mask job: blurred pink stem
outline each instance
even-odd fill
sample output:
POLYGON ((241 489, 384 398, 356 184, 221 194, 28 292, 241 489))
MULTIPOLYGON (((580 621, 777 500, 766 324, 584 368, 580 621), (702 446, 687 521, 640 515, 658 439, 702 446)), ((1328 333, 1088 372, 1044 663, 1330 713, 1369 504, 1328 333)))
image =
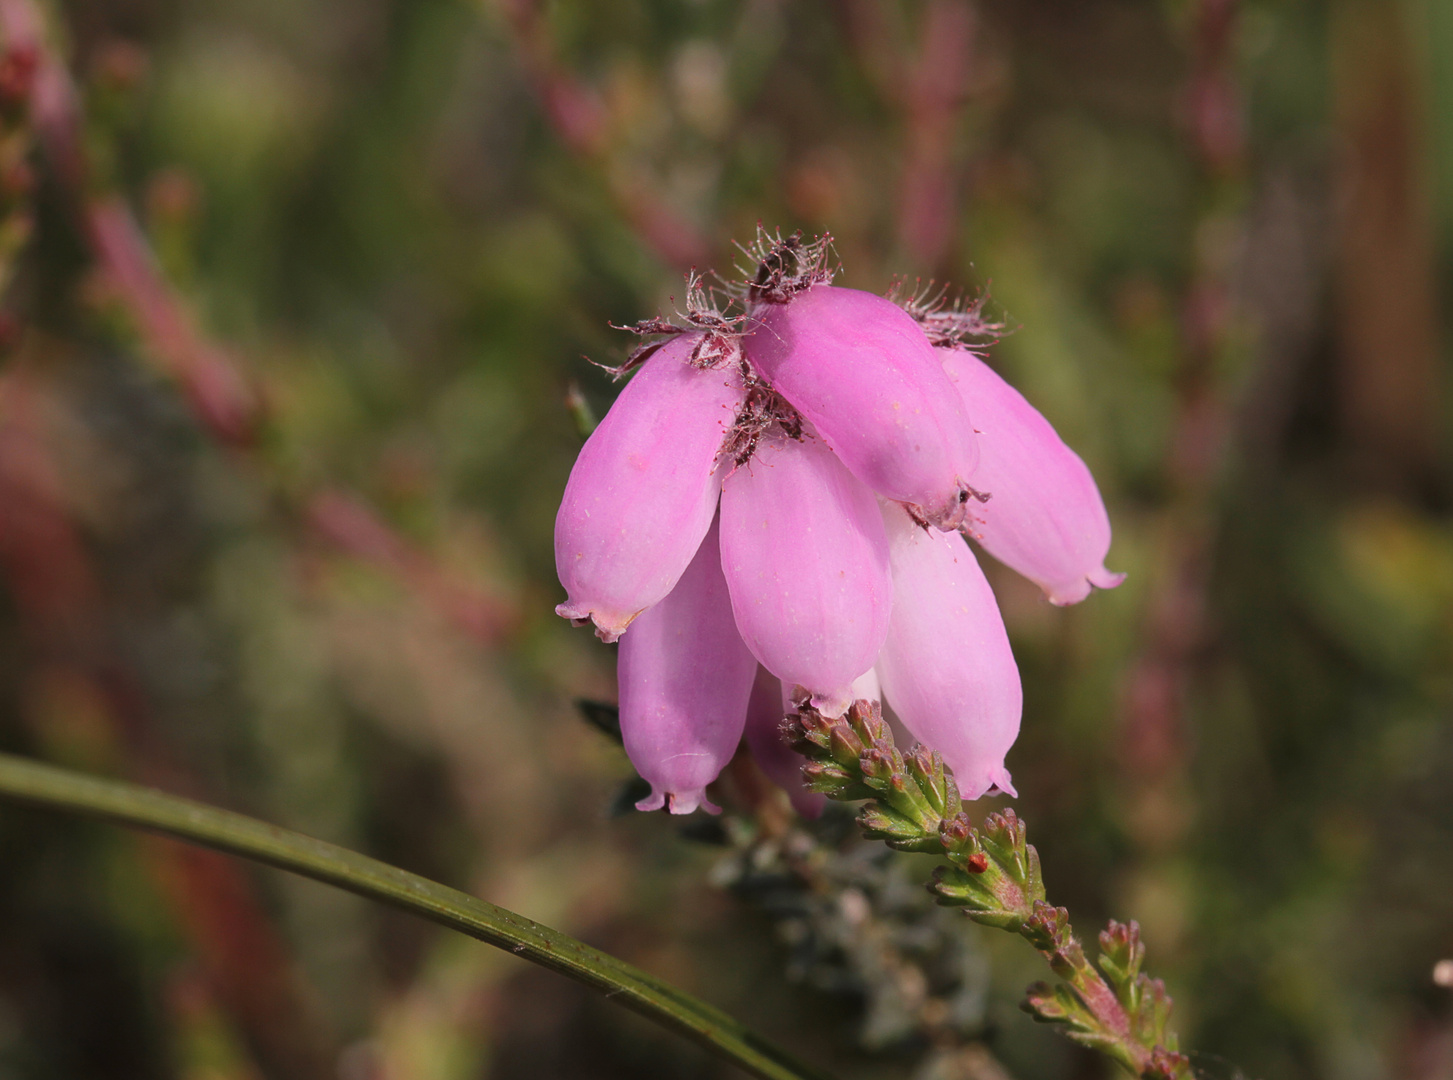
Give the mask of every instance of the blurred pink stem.
MULTIPOLYGON (((104 730, 103 740, 129 775, 170 788, 197 792, 201 788, 158 744, 143 693, 116 658, 105 630, 108 620, 104 587, 67 505, 64 481, 53 459, 44 420, 44 390, 21 367, 0 374, 0 566, 25 634, 25 701, 44 700, 48 687, 69 687, 95 705, 104 730)), ((323 1075, 338 1054, 296 984, 291 958, 245 871, 221 855, 157 841, 148 864, 160 891, 221 998, 225 1000, 262 1063, 279 1077, 294 1078, 323 1075)), ((31 721, 47 736, 43 710, 31 721)))
POLYGON ((956 222, 955 205, 956 172, 952 149, 958 144, 955 133, 967 94, 976 19, 975 10, 967 0, 933 0, 923 12, 919 47, 904 84, 904 108, 907 124, 905 155, 899 195, 899 239, 906 253, 920 266, 931 269, 940 264, 953 243, 956 222))
POLYGON ((515 625, 515 613, 511 608, 444 574, 429 556, 385 524, 375 512, 354 495, 337 489, 323 489, 310 496, 305 514, 314 533, 338 549, 393 574, 436 607, 462 631, 486 643, 496 642, 515 625))
POLYGON ((261 416, 260 397, 230 359, 200 336, 185 305, 163 280, 136 220, 119 195, 92 192, 90 171, 83 152, 81 107, 75 85, 64 63, 48 45, 44 16, 33 0, 0 0, 0 29, 7 51, 19 51, 32 58, 31 118, 54 172, 78 197, 83 228, 97 258, 137 322, 139 332, 165 370, 180 383, 205 427, 227 445, 247 444, 251 440, 261 416))
POLYGON ((245 445, 251 442, 262 412, 260 397, 227 355, 200 335, 189 312, 161 276, 152 253, 134 217, 120 197, 114 194, 88 198, 83 209, 92 248, 138 324, 138 330, 166 371, 183 386, 200 420, 225 445, 245 445))
POLYGON ((581 158, 594 162, 600 167, 612 197, 645 246, 674 267, 693 266, 705 261, 710 245, 695 226, 667 206, 662 196, 644 181, 613 167, 609 159, 611 118, 608 107, 595 90, 580 81, 561 64, 540 11, 539 0, 497 0, 512 37, 516 57, 533 89, 547 119, 564 145, 581 158))
MULTIPOLYGON (((1182 303, 1181 348, 1174 433, 1168 472, 1176 491, 1161 583, 1149 600, 1140 655, 1125 679, 1121 738, 1133 788, 1149 806, 1182 781, 1185 768, 1185 703, 1194 670, 1210 642, 1208 588, 1214 534, 1210 503, 1227 449, 1228 427, 1227 405, 1215 371, 1233 319, 1229 265, 1200 251, 1182 303)), ((1198 0, 1193 14, 1190 69, 1184 94, 1186 135, 1211 200, 1198 222, 1200 235, 1239 226, 1234 183, 1240 179, 1246 155, 1244 123, 1235 67, 1236 0, 1198 0)), ((1175 827, 1166 823, 1174 817, 1160 812, 1143 815, 1145 838, 1167 845, 1175 827)))
MULTIPOLYGON (((158 364, 181 386, 202 426, 224 445, 242 450, 255 450, 255 436, 265 416, 265 393, 225 352, 200 332, 189 307, 165 279, 133 213, 119 193, 94 191, 83 152, 81 107, 75 85, 64 63, 48 45, 44 16, 33 0, 0 0, 0 33, 6 53, 23 55, 32 70, 30 115, 56 175, 70 188, 79 204, 80 223, 96 259, 134 321, 138 333, 158 364)), ((425 554, 391 532, 386 524, 354 497, 328 491, 318 495, 309 516, 334 521, 337 527, 317 530, 345 551, 396 573, 435 604, 467 633, 488 643, 497 640, 512 620, 502 605, 478 598, 473 589, 450 580, 425 554), (351 509, 347 515, 337 511, 345 502, 351 509)))
POLYGON ((905 131, 898 199, 898 240, 905 254, 921 268, 931 270, 941 264, 951 247, 955 236, 958 171, 953 148, 960 145, 955 132, 974 83, 974 45, 978 16, 972 0, 932 0, 921 6, 917 47, 912 49, 893 32, 890 10, 878 0, 844 0, 840 8, 861 63, 884 98, 902 110, 905 131))

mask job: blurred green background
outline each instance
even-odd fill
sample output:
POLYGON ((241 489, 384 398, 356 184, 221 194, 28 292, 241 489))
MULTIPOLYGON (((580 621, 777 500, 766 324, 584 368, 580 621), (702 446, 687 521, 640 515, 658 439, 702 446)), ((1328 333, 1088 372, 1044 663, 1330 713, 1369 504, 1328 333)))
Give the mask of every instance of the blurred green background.
MULTIPOLYGON (((361 849, 515 908, 680 982, 842 1076, 1043 1080, 1108 1076, 1111 1070, 1016 1010, 1038 958, 957 918, 918 938, 920 865, 856 849, 838 817, 817 826, 815 885, 783 871, 767 810, 728 783, 725 827, 608 810, 631 770, 621 751, 577 716, 573 698, 614 699, 613 651, 556 618, 551 523, 580 435, 565 402, 572 382, 599 415, 615 386, 583 357, 617 363, 634 341, 609 327, 670 310, 689 266, 728 271, 759 225, 833 234, 848 285, 882 292, 898 274, 991 291, 989 310, 1013 330, 990 355, 1092 465, 1110 507, 1122 587, 1064 611, 990 566, 1026 683, 1025 729, 1009 760, 1051 890, 1087 938, 1106 917, 1137 918, 1206 1076, 1348 1080, 1453 1078, 1453 1002, 1431 970, 1453 951, 1453 476, 1447 433, 1453 250, 1453 7, 1442 0, 74 0, 0 2, 0 748, 162 785, 361 849), (898 961, 953 948, 952 1019, 920 1023, 924 990, 898 961), (908 1013, 870 988, 903 975, 908 1013)), ((0 805, 0 1078, 718 1078, 739 1074, 551 974, 342 894, 155 840, 0 805)))

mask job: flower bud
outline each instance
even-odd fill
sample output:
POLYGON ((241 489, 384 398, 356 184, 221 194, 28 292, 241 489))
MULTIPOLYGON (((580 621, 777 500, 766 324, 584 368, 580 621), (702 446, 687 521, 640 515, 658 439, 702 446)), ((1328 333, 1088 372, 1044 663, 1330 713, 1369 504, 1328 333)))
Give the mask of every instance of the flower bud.
POLYGON ((811 424, 851 473, 879 495, 911 505, 919 517, 941 528, 955 528, 964 521, 969 479, 979 459, 973 428, 964 405, 919 325, 891 300, 856 290, 818 284, 782 303, 760 305, 742 347, 751 366, 811 424))
POLYGON ((714 516, 720 485, 716 458, 744 394, 737 366, 699 369, 688 360, 701 334, 674 337, 644 363, 584 445, 570 475, 555 525, 556 571, 569 596, 555 611, 579 624, 592 619, 602 640, 615 641, 637 615, 668 594, 695 554, 714 516))
POLYGON ((640 775, 652 785, 652 794, 637 804, 639 810, 669 809, 672 813, 687 814, 700 806, 714 813, 719 810, 705 799, 705 790, 730 760, 741 740, 757 665, 735 628, 720 564, 717 530, 714 521, 696 554, 672 590, 665 598, 641 614, 620 644, 618 660, 621 730, 626 751, 640 775))

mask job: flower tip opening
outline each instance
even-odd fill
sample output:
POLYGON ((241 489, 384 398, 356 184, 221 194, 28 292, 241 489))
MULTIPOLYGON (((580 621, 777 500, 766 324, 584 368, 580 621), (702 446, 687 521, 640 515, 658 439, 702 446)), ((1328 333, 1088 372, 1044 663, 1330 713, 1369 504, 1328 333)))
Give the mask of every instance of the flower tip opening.
POLYGON ((1091 584, 1087 576, 1076 580, 1066 585, 1046 588, 1046 596, 1050 603, 1055 606, 1063 607, 1076 605, 1086 599, 1092 591, 1091 584))
POLYGON ((1046 587, 1047 596, 1051 604, 1058 606, 1069 606, 1079 603, 1089 596, 1093 587, 1103 589, 1112 589, 1123 583, 1127 575, 1123 572, 1111 572, 1102 565, 1084 576, 1067 585, 1056 587, 1046 587))
POLYGON ((674 815, 686 815, 700 808, 710 814, 716 815, 721 813, 721 808, 707 798, 704 789, 673 791, 663 791, 653 785, 652 793, 635 804, 636 809, 647 812, 665 809, 674 815))
POLYGON ((970 802, 983 798, 1006 796, 1018 798, 1018 794, 1009 772, 1001 762, 980 772, 969 781, 966 774, 956 774, 963 800, 970 802))
POLYGON ((594 624, 596 635, 606 643, 615 643, 641 612, 624 615, 600 612, 582 604, 568 601, 556 606, 556 614, 571 621, 573 626, 582 626, 594 624))
POLYGON ((985 793, 988 796, 1006 795, 1017 799, 1018 793, 1013 784, 1011 775, 1004 766, 1000 764, 991 774, 992 783, 985 793))
POLYGON ((829 719, 838 719, 845 715, 853 703, 854 695, 851 688, 824 694, 814 693, 807 699, 812 707, 818 711, 821 715, 829 719))
POLYGON ((1127 576, 1126 572, 1112 572, 1105 568, 1103 564, 1086 576, 1091 584, 1100 589, 1112 589, 1123 583, 1127 576))

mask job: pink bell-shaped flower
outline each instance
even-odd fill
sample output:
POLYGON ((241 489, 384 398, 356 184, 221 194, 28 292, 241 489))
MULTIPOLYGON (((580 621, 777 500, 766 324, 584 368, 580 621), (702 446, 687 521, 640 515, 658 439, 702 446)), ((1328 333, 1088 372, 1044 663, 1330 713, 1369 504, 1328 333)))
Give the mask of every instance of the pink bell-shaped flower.
POLYGON ((1088 470, 1041 415, 961 343, 995 332, 976 304, 945 306, 940 296, 894 301, 830 285, 829 241, 761 236, 756 273, 734 294, 741 307, 720 310, 693 273, 680 325, 657 317, 636 325, 642 335, 672 334, 648 359, 583 448, 556 521, 556 563, 569 597, 557 610, 619 645, 621 727, 628 754, 653 790, 638 806, 684 813, 708 803, 704 794, 744 737, 762 767, 807 815, 822 804, 802 787, 798 757, 780 738, 782 716, 804 701, 828 717, 841 716, 855 699, 882 697, 913 736, 942 754, 967 798, 1014 790, 1004 759, 1018 732, 1023 701, 1019 675, 995 598, 961 532, 1040 585, 1054 603, 1072 603, 1122 580, 1103 566, 1111 535, 1105 508, 1088 470))
POLYGON ((689 361, 701 334, 683 334, 669 341, 646 360, 586 442, 572 470, 555 523, 556 571, 569 596, 555 611, 579 623, 592 619, 602 640, 615 641, 638 614, 668 594, 698 549, 715 513, 720 486, 718 454, 744 395, 740 370, 735 362, 702 370, 689 361))
POLYGON ((939 348, 944 368, 975 417, 979 430, 980 463, 973 479, 977 488, 990 494, 989 502, 973 507, 967 528, 984 549, 1006 565, 1038 584, 1054 604, 1065 605, 1082 601, 1094 587, 1111 588, 1123 582, 1125 574, 1109 572, 1103 564, 1112 539, 1109 518, 1094 479, 1083 461, 1063 442, 1048 421, 979 357, 963 348, 939 348))
POLYGON ((751 462, 733 471, 723 482, 721 521, 722 563, 738 628, 755 657, 788 687, 802 686, 825 715, 839 716, 851 705, 853 680, 873 666, 887 632, 892 599, 886 538, 874 495, 851 475, 823 441, 809 434, 801 441, 779 436, 762 442, 751 462))
POLYGON ((879 495, 911 506, 919 517, 941 528, 955 528, 964 521, 970 479, 979 458, 974 433, 963 398, 956 394, 922 328, 893 301, 866 292, 818 284, 792 296, 784 303, 759 303, 742 347, 751 366, 811 424, 851 473, 879 495))
POLYGON ((643 810, 667 809, 681 815, 699 807, 719 812, 705 797, 705 788, 731 759, 741 739, 758 666, 737 631, 720 562, 717 529, 714 521, 699 549, 669 595, 642 613, 620 641, 618 660, 621 730, 626 752, 640 775, 652 785, 652 794, 636 805, 643 810))
POLYGON ((1022 708, 1022 691, 1018 670, 994 595, 963 537, 920 528, 898 506, 884 505, 883 516, 890 546, 894 594, 891 625, 877 664, 885 699, 915 738, 938 751, 953 770, 964 798, 977 799, 993 788, 1015 794, 1003 758, 1018 734, 1022 708))

